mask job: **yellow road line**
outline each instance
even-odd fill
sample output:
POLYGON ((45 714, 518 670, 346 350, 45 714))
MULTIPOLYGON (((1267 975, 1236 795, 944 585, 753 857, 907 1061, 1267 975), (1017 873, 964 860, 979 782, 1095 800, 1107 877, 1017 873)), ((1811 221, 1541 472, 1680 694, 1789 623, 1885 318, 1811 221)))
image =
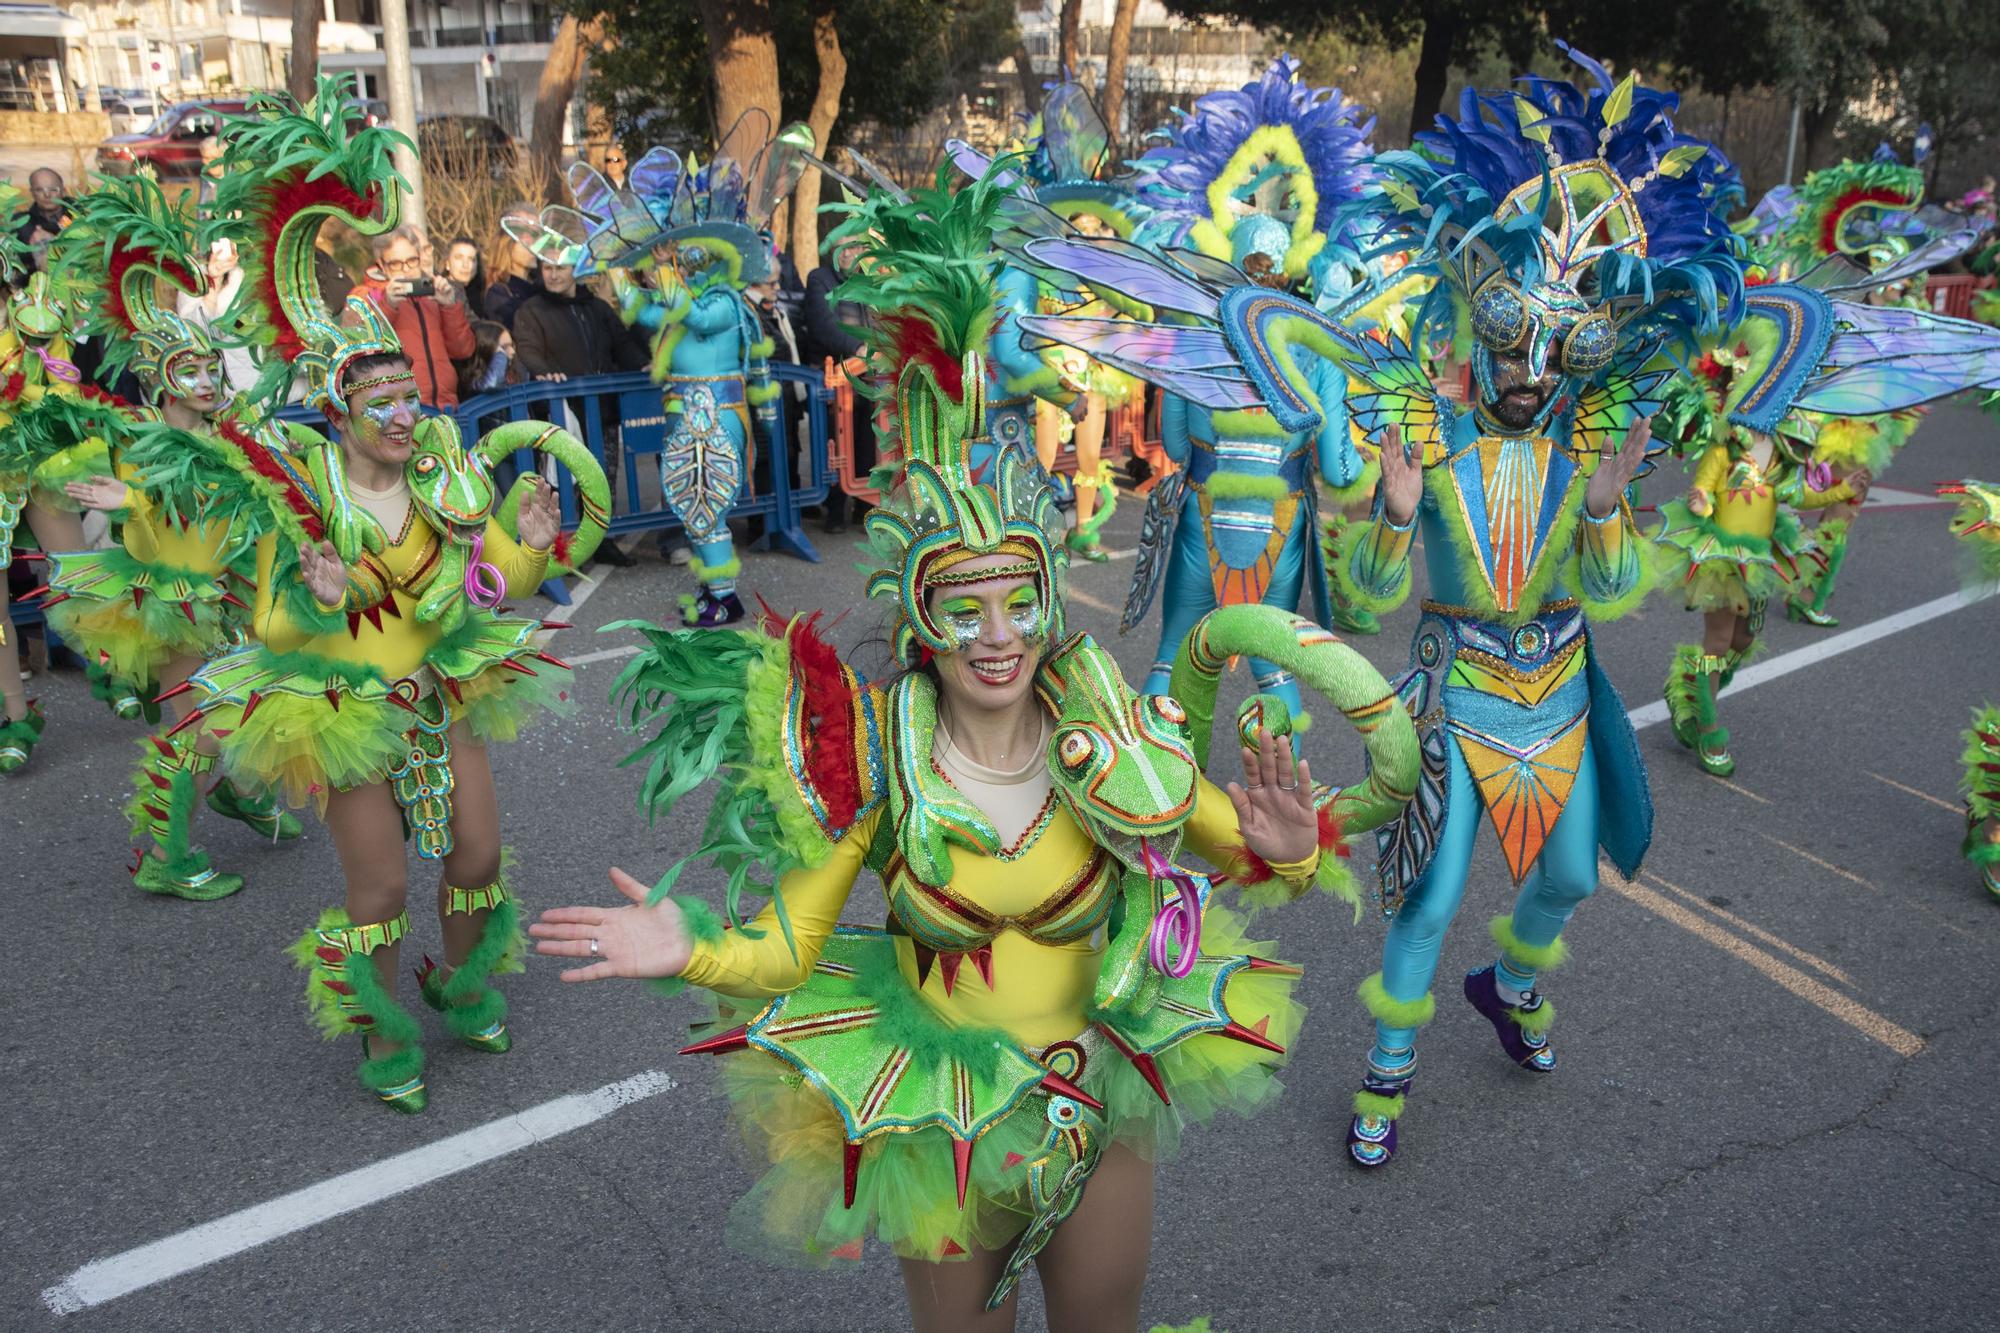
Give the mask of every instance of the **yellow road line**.
POLYGON ((1840 968, 1792 944, 1747 920, 1713 904, 1693 893, 1650 872, 1643 872, 1642 877, 1686 900, 1768 945, 1794 957, 1844 985, 1854 986, 1852 978, 1840 968))
POLYGON ((1072 583, 1065 590, 1065 594, 1068 599, 1104 612, 1119 613, 1121 609, 1084 592, 1072 583))
POLYGON ((1926 1044, 1922 1038, 1658 892, 1642 885, 1626 883, 1614 873, 1600 876, 1603 887, 1699 937, 1703 941, 1739 959, 1781 987, 1906 1058, 1920 1053, 1926 1044))
POLYGON ((1883 892, 1880 888, 1868 880, 1855 874, 1800 847, 1760 831, 1760 836, 1766 840, 1787 850, 1814 864, 1856 884, 1875 892, 1883 892))
POLYGON ((1964 805, 1947 801, 1920 790, 1896 781, 1876 772, 1863 770, 1871 777, 1893 788, 1962 817, 1964 813, 1964 805))
POLYGON ((1709 779, 1736 793, 1761 804, 1769 805, 1773 803, 1770 800, 1748 789, 1726 779, 1711 774, 1709 779))

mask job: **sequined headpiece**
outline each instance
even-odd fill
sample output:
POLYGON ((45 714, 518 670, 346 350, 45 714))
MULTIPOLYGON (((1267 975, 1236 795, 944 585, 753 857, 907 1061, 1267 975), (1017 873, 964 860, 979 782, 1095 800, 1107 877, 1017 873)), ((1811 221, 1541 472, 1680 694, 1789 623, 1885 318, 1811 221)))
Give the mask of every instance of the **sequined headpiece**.
POLYGON ((400 181, 391 164, 391 149, 408 141, 384 126, 351 129, 346 101, 353 87, 349 78, 321 77, 314 99, 301 108, 285 94, 254 94, 248 115, 230 120, 224 131, 224 170, 214 210, 218 216, 240 215, 246 236, 241 249, 245 278, 239 303, 247 307, 248 338, 270 349, 255 396, 280 403, 295 378, 304 377, 306 404, 323 409, 337 404, 344 367, 359 357, 400 350, 394 334, 372 305, 357 314, 351 301, 345 324, 329 311, 318 279, 316 241, 321 225, 333 218, 367 236, 380 235, 396 225, 400 181))
POLYGON ((851 239, 866 247, 855 271, 834 295, 871 308, 870 349, 883 380, 893 379, 897 431, 901 439, 900 486, 885 489, 885 502, 868 516, 866 527, 876 565, 868 580, 869 595, 894 599, 897 609, 892 636, 899 660, 913 663, 929 652, 955 651, 960 643, 928 610, 926 591, 942 583, 1032 576, 1042 602, 1042 633, 1060 637, 1065 560, 1053 498, 1037 466, 1015 448, 998 451, 985 484, 971 480, 970 446, 985 439, 984 347, 995 316, 994 289, 1000 263, 991 236, 1007 192, 992 173, 953 192, 949 164, 939 169, 935 188, 904 197, 878 190, 856 205, 835 206, 851 215, 828 241, 836 250, 851 239), (961 567, 980 556, 1012 556, 1009 567, 965 571, 961 567))
POLYGON ((1601 65, 1564 45, 1562 49, 1593 78, 1587 91, 1565 81, 1528 77, 1512 92, 1464 92, 1457 119, 1441 114, 1436 131, 1418 135, 1419 151, 1382 153, 1383 191, 1357 211, 1375 214, 1385 247, 1418 247, 1422 262, 1444 278, 1422 311, 1425 323, 1448 326, 1458 308, 1467 309, 1475 338, 1474 371, 1489 394, 1495 353, 1525 353, 1537 377, 1554 361, 1572 381, 1588 380, 1609 366, 1630 335, 1692 344, 1693 336, 1734 320, 1741 309, 1743 275, 1724 213, 1742 193, 1735 168, 1716 147, 1674 129, 1677 95, 1639 87, 1633 75, 1615 84, 1601 65))
POLYGON ((206 251, 207 239, 193 212, 191 193, 177 207, 169 202, 155 178, 144 174, 126 178, 108 178, 73 202, 74 221, 50 247, 50 264, 80 292, 85 332, 98 338, 104 350, 104 375, 127 369, 173 393, 176 364, 184 359, 213 358, 217 352, 206 330, 159 305, 159 283, 189 294, 201 294, 207 285, 197 256, 206 251))

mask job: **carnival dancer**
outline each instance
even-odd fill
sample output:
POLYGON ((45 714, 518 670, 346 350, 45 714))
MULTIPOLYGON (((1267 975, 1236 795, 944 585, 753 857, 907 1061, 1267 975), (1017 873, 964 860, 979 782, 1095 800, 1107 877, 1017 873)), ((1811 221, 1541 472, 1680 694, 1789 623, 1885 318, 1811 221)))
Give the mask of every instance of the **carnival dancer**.
MULTIPOLYGON (((1422 308, 1418 335, 1469 315, 1476 395, 1464 412, 1440 396, 1407 343, 1361 337, 1298 298, 1252 285, 1148 299, 1178 309, 1199 309, 1194 335, 1178 345, 1169 325, 1150 326, 1149 370, 1134 356, 1120 363, 1222 409, 1260 401, 1287 431, 1321 427, 1332 407, 1301 353, 1309 348, 1353 379, 1347 405, 1381 450, 1381 493, 1374 520, 1349 531, 1337 565, 1354 603, 1386 611, 1409 595, 1414 537, 1422 526, 1430 588, 1400 692, 1424 739, 1424 778, 1410 807, 1377 834, 1383 910, 1390 918, 1382 968, 1359 991, 1377 1027, 1347 1140, 1355 1163, 1376 1168, 1392 1159, 1415 1065, 1415 1031, 1434 1015, 1431 985, 1444 935, 1463 897, 1482 809, 1490 819, 1519 892, 1512 910, 1492 922, 1498 958, 1465 978, 1465 997, 1492 1024, 1507 1057, 1534 1073, 1554 1070, 1550 1003, 1534 989, 1538 973, 1562 961, 1564 925, 1597 884, 1600 847, 1623 873, 1634 874, 1651 838, 1651 801, 1625 709, 1591 652, 1589 622, 1626 612, 1645 592, 1643 549, 1624 492, 1645 463, 1654 393, 1667 371, 1646 368, 1660 352, 1734 316, 1743 283, 1722 214, 1735 172, 1711 147, 1672 128, 1673 96, 1612 81, 1597 64, 1572 53, 1594 79, 1587 91, 1557 80, 1525 79, 1518 93, 1467 93, 1461 114, 1422 139, 1422 151, 1379 155, 1383 185, 1362 204, 1440 280, 1422 308), (1216 372, 1218 333, 1238 369, 1234 378, 1216 372)), ((1163 288, 1170 274, 1116 276, 1116 257, 1038 240, 1029 254, 1131 293, 1163 288)), ((1106 354, 1087 330, 1052 321, 1034 330, 1106 354)))
MULTIPOLYGON (((0 776, 21 770, 43 734, 45 718, 23 687, 18 645, 3 575, 14 558, 16 536, 24 522, 42 552, 77 549, 85 543, 77 506, 62 487, 104 470, 104 444, 86 428, 95 415, 85 401, 86 389, 71 356, 72 315, 57 284, 48 273, 35 271, 28 246, 11 230, 0 230, 0 377, 0 776)), ((0 210, 18 211, 21 191, 0 182, 0 210)))
POLYGON ((897 674, 885 687, 867 684, 816 631, 817 616, 704 639, 642 627, 648 645, 616 687, 636 722, 659 729, 634 758, 651 771, 641 806, 660 810, 713 776, 723 784, 701 849, 729 874, 729 925, 701 900, 670 893, 678 867, 651 889, 614 870, 629 907, 552 909, 532 927, 540 952, 588 961, 565 978, 669 977, 717 991, 728 1014, 690 1052, 725 1053, 723 1079, 741 1124, 769 1148, 772 1166, 733 1214, 734 1233, 766 1254, 817 1264, 857 1257, 872 1234, 900 1256, 916 1328, 964 1333, 1013 1328, 1016 1280, 1037 1265, 1054 1327, 1134 1330, 1150 1242, 1154 1158, 1173 1147, 1184 1119, 1257 1106, 1275 1091, 1271 1067, 1296 1030, 1295 968, 1267 960, 1176 858, 1180 843, 1281 898, 1312 882, 1342 888, 1336 824, 1386 818, 1416 773, 1415 737, 1377 673, 1317 628, 1267 608, 1241 608, 1255 637, 1325 686, 1365 735, 1378 773, 1354 792, 1316 794, 1309 770, 1252 721, 1243 782, 1224 793, 1199 775, 1221 658, 1247 642, 1211 621, 1188 647, 1189 702, 1133 694, 1104 650, 1064 626, 1065 554, 1047 484, 1020 450, 997 452, 988 485, 971 481, 967 445, 984 433, 982 352, 999 264, 988 238, 1002 193, 990 177, 952 191, 942 170, 935 190, 871 197, 835 237, 876 237, 841 296, 873 308, 876 365, 893 366, 904 475, 867 522, 877 568, 867 586, 889 604, 897 674), (882 878, 891 924, 878 930, 836 924, 864 867, 882 878), (772 903, 745 925, 735 905, 755 872, 777 881, 772 903))
POLYGON ((738 125, 724 142, 758 141, 760 147, 747 165, 720 155, 706 167, 656 146, 632 165, 627 187, 615 187, 586 164, 574 164, 568 177, 581 214, 579 228, 551 227, 550 209, 538 225, 511 218, 503 222, 518 239, 562 229, 582 246, 578 277, 609 270, 622 316, 654 337, 653 377, 662 387, 668 425, 659 467, 663 499, 685 528, 699 589, 681 600, 682 619, 691 627, 712 628, 738 622, 746 614, 736 586, 742 568, 727 521, 755 464, 754 416, 775 448, 777 386, 768 371, 772 347, 743 291, 775 277, 775 257, 765 224, 801 168, 812 137, 799 125, 771 140, 767 120, 759 136, 738 125))
POLYGON ((1685 441, 1698 460, 1687 497, 1662 506, 1663 525, 1652 535, 1662 559, 1662 585, 1682 588, 1687 609, 1703 615, 1702 642, 1676 646, 1664 689, 1676 740, 1693 750, 1704 771, 1725 778, 1735 770, 1727 728, 1720 723, 1717 696, 1755 651, 1770 596, 1823 572, 1829 558, 1806 537, 1790 511, 1861 503, 1871 476, 1864 466, 1833 482, 1828 468, 1811 464, 1811 422, 1791 417, 1769 433, 1738 426, 1729 419, 1754 381, 1736 373, 1756 360, 1750 347, 1727 336, 1692 361, 1692 374, 1674 379, 1664 390, 1659 423, 1666 438, 1685 441))
MULTIPOLYGON (((1962 790, 1967 800, 1966 827, 1961 853, 1979 871, 1983 887, 2000 901, 2000 707, 1987 703, 1974 710, 1973 722, 1964 735, 1962 790)), ((2000 485, 1973 480, 1940 484, 1939 493, 1959 497, 1950 528, 1961 544, 1963 579, 1967 592, 1990 596, 2000 585, 2000 485)))
MULTIPOLYGON (((1757 253, 1775 279, 1820 287, 1836 279, 1868 289, 1868 299, 1880 304, 1901 304, 1914 299, 1893 285, 1868 288, 1862 277, 1897 264, 1910 250, 1905 234, 1924 195, 1924 172, 1918 167, 1879 159, 1845 162, 1810 173, 1790 199, 1783 223, 1757 253)), ((1810 436, 1808 466, 1817 472, 1831 471, 1834 483, 1858 482, 1841 498, 1822 507, 1809 533, 1815 553, 1788 583, 1784 609, 1790 620, 1824 628, 1836 627, 1840 621, 1826 609, 1849 551, 1853 525, 1860 513, 1870 479, 1879 478, 1922 420, 1922 408, 1877 415, 1808 419, 1801 432, 1810 436)))
MULTIPOLYGON (((1331 626, 1340 612, 1321 559, 1318 490, 1365 486, 1367 467, 1350 433, 1343 405, 1346 382, 1336 363, 1302 352, 1306 373, 1328 410, 1311 431, 1284 428, 1255 400, 1221 410, 1167 383, 1161 414, 1162 443, 1180 469, 1152 490, 1122 629, 1141 623, 1156 593, 1163 604, 1159 648, 1144 688, 1164 692, 1174 652, 1197 620, 1214 607, 1260 603, 1292 610, 1310 585, 1315 620, 1331 626)), ((1336 90, 1310 88, 1299 82, 1297 61, 1281 56, 1254 84, 1201 97, 1164 143, 1138 161, 1135 188, 1146 215, 1139 238, 1211 288, 1248 279, 1276 291, 1303 283, 1342 230, 1335 218, 1368 184, 1370 118, 1336 90)), ((1281 667, 1253 660, 1259 688, 1299 708, 1298 686, 1281 667)), ((1092 283, 1101 298, 1137 303, 1142 310, 1196 315, 1144 291, 1092 283)), ((1061 316, 1030 321, 1030 330, 1061 341, 1051 329, 1082 327, 1061 316)), ((1089 325, 1109 341, 1123 321, 1095 320, 1089 325)), ((1137 249, 1106 242, 1107 253, 1137 249)))
MULTIPOLYGON (((1009 157, 1009 180, 1017 192, 1033 200, 1083 234, 1132 237, 1146 212, 1127 182, 1114 179, 1121 163, 1111 132, 1083 86, 1066 81, 1049 90, 1021 151, 1009 157)), ((1078 465, 1069 482, 1074 500, 1074 524, 1067 541, 1072 556, 1099 563, 1106 561, 1098 536, 1116 506, 1115 482, 1101 451, 1111 410, 1123 406, 1137 390, 1136 380, 1071 348, 1053 346, 1039 350, 1040 366, 1007 382, 1009 394, 1034 393, 1034 454, 1052 478, 1063 443, 1073 445, 1078 465)), ((1119 312, 1087 289, 1071 290, 1038 277, 1033 310, 1042 314, 1069 313, 1114 316, 1119 312)), ((976 179, 986 173, 991 160, 955 140, 946 147, 961 170, 976 179)), ((1027 347, 1011 329, 1010 349, 1027 347)))
POLYGON ((249 243, 242 247, 278 403, 292 373, 341 438, 337 445, 295 426, 287 455, 246 445, 239 456, 269 501, 277 532, 258 541, 253 643, 209 661, 187 682, 232 778, 319 805, 346 873, 345 904, 325 911, 295 947, 313 1014, 327 1037, 361 1036, 360 1081, 393 1109, 414 1114, 426 1105, 420 1025, 396 1000, 397 963, 411 919, 406 904, 406 837, 424 862, 437 865, 444 965, 423 960, 418 987, 453 1035, 477 1051, 504 1053, 512 1043, 494 974, 518 968, 522 949, 487 744, 511 739, 537 715, 568 703, 563 664, 536 648, 538 621, 503 614, 501 602, 538 586, 560 535, 556 495, 538 476, 525 476, 500 504, 488 470, 491 460, 521 447, 541 450, 576 472, 586 517, 572 554, 580 564, 603 533, 604 483, 594 461, 574 438, 536 421, 509 423, 469 450, 448 417, 420 417, 416 381, 392 331, 368 302, 350 301, 344 326, 329 322, 312 261, 315 233, 329 216, 374 235, 396 222, 391 133, 371 128, 349 134, 341 82, 324 78, 306 108, 266 95, 228 132, 218 214, 240 216, 249 243))
MULTIPOLYGON (((269 505, 239 469, 237 439, 257 432, 259 423, 227 406, 219 354, 202 328, 158 307, 157 283, 198 294, 203 283, 195 256, 208 250, 189 209, 170 206, 156 181, 145 175, 108 181, 76 202, 76 220, 51 247, 51 264, 78 294, 86 334, 103 342, 106 375, 131 369, 154 404, 150 409, 100 402, 98 425, 113 447, 115 474, 66 484, 69 498, 117 519, 121 544, 108 550, 59 552, 50 555, 48 620, 110 683, 134 682, 149 698, 177 690, 205 658, 243 640, 251 606, 239 594, 253 589, 255 540, 272 530, 269 505)), ((191 834, 199 802, 273 840, 297 839, 301 825, 270 796, 243 793, 227 776, 202 784, 215 765, 218 748, 206 729, 179 726, 194 704, 184 693, 170 700, 176 723, 166 734, 146 738, 127 813, 143 846, 132 870, 142 891, 210 901, 239 891, 243 877, 216 870, 191 834)), ((282 448, 282 436, 270 431, 262 446, 282 448)))

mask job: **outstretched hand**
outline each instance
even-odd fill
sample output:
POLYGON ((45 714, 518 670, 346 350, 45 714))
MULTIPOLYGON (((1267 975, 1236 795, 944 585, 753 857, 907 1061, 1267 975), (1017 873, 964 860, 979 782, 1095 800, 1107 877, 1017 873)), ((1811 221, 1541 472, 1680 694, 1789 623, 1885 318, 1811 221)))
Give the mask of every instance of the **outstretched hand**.
POLYGON ((1381 488, 1384 518, 1397 527, 1406 526, 1414 516, 1423 493, 1423 470, 1420 460, 1413 459, 1406 448, 1399 427, 1392 424, 1385 429, 1380 442, 1381 488))
POLYGON ((110 477, 94 476, 86 480, 66 482, 63 487, 65 494, 88 509, 103 512, 112 512, 126 507, 131 496, 127 484, 110 477))
POLYGON ((520 541, 533 551, 546 551, 552 547, 560 530, 560 509, 556 491, 542 478, 536 477, 528 495, 523 498, 517 513, 517 534, 520 541))
POLYGON ((1652 417, 1640 417, 1632 424, 1616 454, 1611 453, 1608 436, 1596 469, 1589 481, 1585 496, 1586 510, 1592 518, 1603 519, 1616 510, 1621 496, 1633 480, 1645 458, 1650 438, 1650 425, 1652 417))
POLYGON ((596 959, 587 966, 564 971, 561 979, 566 982, 591 981, 616 977, 659 978, 680 976, 692 957, 693 942, 680 909, 670 897, 648 908, 649 888, 617 868, 609 870, 611 882, 630 904, 616 909, 581 906, 545 910, 529 929, 538 954, 558 957, 596 959))
POLYGON ((1235 809, 1244 846, 1268 863, 1295 864, 1309 859, 1318 842, 1318 817, 1313 798, 1313 786, 1308 763, 1295 759, 1290 743, 1260 728, 1257 748, 1242 747, 1244 784, 1230 783, 1226 790, 1235 809))

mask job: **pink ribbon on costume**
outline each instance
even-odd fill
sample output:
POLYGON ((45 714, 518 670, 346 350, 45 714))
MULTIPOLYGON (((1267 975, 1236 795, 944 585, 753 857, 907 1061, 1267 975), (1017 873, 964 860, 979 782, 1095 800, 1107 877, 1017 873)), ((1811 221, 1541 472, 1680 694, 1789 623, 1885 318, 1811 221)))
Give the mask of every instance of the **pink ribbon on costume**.
POLYGON ((489 610, 497 608, 505 597, 506 587, 497 566, 483 559, 483 532, 475 535, 467 565, 464 584, 467 597, 477 607, 489 610))
POLYGON ((1141 848, 1145 871, 1155 880, 1171 884, 1178 892, 1178 902, 1162 907, 1153 924, 1149 937, 1149 960, 1154 969, 1177 980, 1191 973, 1198 955, 1202 915, 1199 887, 1194 877, 1162 857, 1142 837, 1141 848))
POLYGON ((1811 492, 1818 493, 1830 489, 1833 483, 1833 468, 1824 462, 1812 462, 1807 464, 1804 470, 1804 483, 1811 492))
POLYGON ((81 379, 80 369, 73 363, 54 356, 44 348, 36 345, 31 345, 30 349, 39 357, 48 373, 58 379, 71 383, 78 383, 81 379))

